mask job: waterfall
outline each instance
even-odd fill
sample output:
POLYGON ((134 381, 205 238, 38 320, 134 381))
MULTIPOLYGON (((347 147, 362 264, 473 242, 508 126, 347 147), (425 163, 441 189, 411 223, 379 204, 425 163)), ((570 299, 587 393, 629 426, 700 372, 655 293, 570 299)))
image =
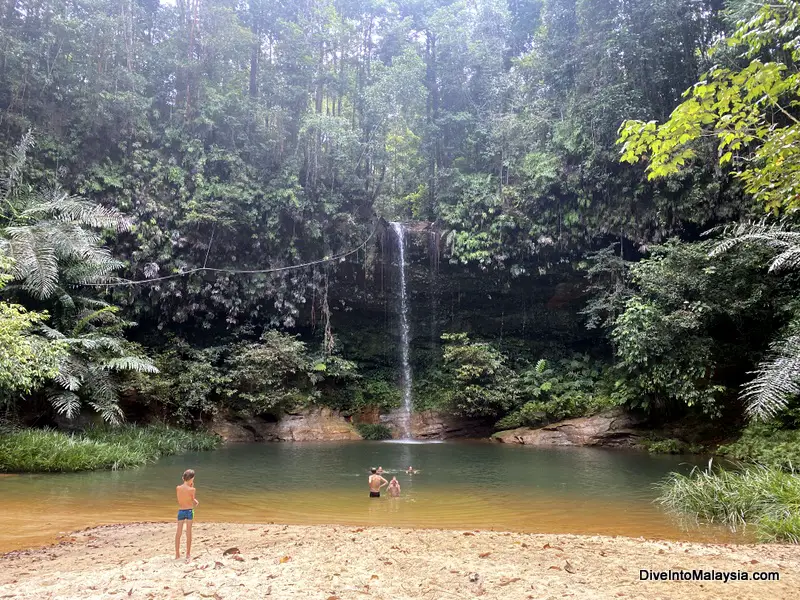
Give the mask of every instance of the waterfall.
POLYGON ((411 395, 412 381, 412 375, 409 360, 409 336, 408 307, 405 265, 405 235, 402 223, 392 221, 391 225, 397 236, 399 253, 400 292, 401 350, 403 397, 403 406, 400 412, 400 426, 403 439, 411 439, 411 423, 412 401, 411 395))

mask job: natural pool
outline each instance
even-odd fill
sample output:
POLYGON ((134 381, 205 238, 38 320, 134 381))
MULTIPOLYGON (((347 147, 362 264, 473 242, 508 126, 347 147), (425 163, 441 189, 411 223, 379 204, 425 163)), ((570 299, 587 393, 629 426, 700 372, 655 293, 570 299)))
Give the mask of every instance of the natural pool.
POLYGON ((692 458, 590 448, 536 448, 479 442, 453 442, 434 444, 353 442, 341 443, 252 444, 229 446, 217 451, 173 456, 139 470, 52 475, 23 475, 0 477, 0 552, 50 542, 60 533, 95 525, 121 522, 174 520, 176 509, 174 489, 185 467, 196 469, 199 505, 196 521, 265 522, 308 524, 387 525, 405 527, 508 530, 531 532, 618 535, 701 541, 729 541, 736 538, 721 528, 685 526, 654 504, 654 484, 672 470, 690 471, 692 458), (368 498, 367 479, 369 466, 383 466, 387 479, 396 474, 403 489, 400 500, 368 498), (410 464, 420 471, 416 476, 401 472, 410 464))

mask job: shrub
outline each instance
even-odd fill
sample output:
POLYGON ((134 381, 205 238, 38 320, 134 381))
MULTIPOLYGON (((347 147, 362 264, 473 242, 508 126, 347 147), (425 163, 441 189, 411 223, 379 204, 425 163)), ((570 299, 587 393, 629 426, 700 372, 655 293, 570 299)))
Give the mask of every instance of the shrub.
POLYGON ((356 429, 364 440, 383 440, 392 438, 391 430, 388 426, 381 424, 370 424, 362 423, 356 425, 356 429))
POLYGON ((221 368, 221 361, 227 349, 225 345, 205 348, 196 348, 179 338, 171 338, 169 345, 169 349, 156 356, 155 361, 160 372, 156 375, 140 378, 136 383, 139 397, 161 409, 164 415, 169 415, 170 421, 185 425, 189 425, 199 419, 216 413, 221 402, 221 398, 231 386, 231 376, 228 369, 221 368))
POLYGON ((496 416, 507 411, 515 405, 515 387, 516 375, 506 364, 506 357, 490 344, 471 341, 465 333, 442 334, 442 339, 445 343, 443 354, 444 372, 453 378, 453 388, 449 398, 452 409, 456 414, 473 417, 488 416, 496 416))
POLYGON ((412 395, 414 411, 435 410, 448 410, 452 405, 452 398, 454 387, 453 377, 437 367, 430 369, 420 377, 415 377, 412 395))
POLYGON ((666 439, 644 439, 643 444, 650 453, 659 454, 695 454, 704 451, 704 446, 697 444, 691 444, 675 438, 668 438, 666 439))
POLYGON ((322 363, 315 365, 308 354, 306 344, 296 337, 273 330, 267 330, 258 342, 242 344, 233 352, 229 360, 229 365, 232 382, 230 395, 246 412, 263 413, 279 411, 286 406, 308 402, 315 396, 314 383, 321 378, 327 367, 322 363))
POLYGON ((495 422, 494 428, 499 431, 519 428, 526 425, 520 411, 516 411, 495 422))
POLYGON ((724 524, 734 531, 753 523, 760 538, 766 541, 789 541, 797 544, 800 518, 800 476, 773 467, 751 466, 740 471, 732 470, 712 470, 710 463, 708 469, 696 468, 687 476, 672 472, 659 486, 660 492, 659 502, 670 510, 688 515, 699 521, 724 524))
POLYGON ((369 378, 365 377, 351 382, 332 380, 328 381, 318 401, 319 403, 347 414, 351 414, 370 407, 376 407, 381 410, 389 410, 399 407, 402 401, 402 393, 397 386, 385 379, 373 376, 369 378))
POLYGON ((531 368, 522 371, 517 382, 517 397, 523 402, 518 408, 496 423, 495 428, 502 429, 526 426, 539 426, 555 421, 594 414, 623 403, 624 399, 617 397, 611 390, 613 386, 609 383, 607 374, 588 355, 576 355, 572 357, 553 362, 541 359, 531 368))

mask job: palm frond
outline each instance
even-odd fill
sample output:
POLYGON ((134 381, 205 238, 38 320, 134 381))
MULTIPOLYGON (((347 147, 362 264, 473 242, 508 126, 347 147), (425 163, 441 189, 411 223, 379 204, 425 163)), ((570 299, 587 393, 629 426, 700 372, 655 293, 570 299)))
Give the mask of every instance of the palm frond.
POLYGON ((744 222, 722 228, 724 238, 718 242, 710 252, 708 256, 715 257, 721 255, 742 244, 755 244, 769 248, 778 253, 770 262, 769 271, 775 272, 800 266, 800 232, 791 230, 785 221, 774 222, 768 219, 763 219, 756 222, 744 222))
POLYGON ((743 386, 740 398, 744 401, 747 413, 752 418, 758 420, 767 420, 773 417, 783 410, 792 396, 800 395, 800 335, 792 335, 772 346, 772 350, 767 359, 761 362, 757 370, 753 372, 755 378, 743 386))
POLYGON ((63 333, 57 330, 46 325, 41 324, 40 329, 41 333, 47 338, 53 340, 62 340, 66 339, 63 333))
POLYGON ((15 262, 13 269, 13 273, 16 279, 22 281, 23 288, 37 298, 44 299, 49 297, 57 290, 58 272, 58 261, 55 249, 49 244, 49 240, 36 236, 30 227, 6 227, 6 234, 10 236, 9 253, 15 262))
POLYGON ((129 355, 128 356, 116 357, 107 359, 102 362, 102 368, 112 371, 128 371, 146 373, 159 373, 158 369, 148 358, 139 356, 129 355))
POLYGON ((49 395, 49 400, 54 409, 58 414, 66 416, 69 420, 74 418, 80 413, 80 398, 73 391, 62 391, 49 395))
POLYGON ((60 221, 69 222, 96 229, 111 229, 118 233, 130 230, 132 221, 114 208, 105 207, 80 197, 70 195, 57 186, 40 191, 34 205, 23 212, 21 217, 39 220, 47 218, 52 218, 60 221))
POLYGON ((5 171, 0 181, 0 199, 7 201, 13 194, 21 178, 27 159, 27 153, 35 144, 35 140, 30 130, 22 136, 19 142, 9 154, 5 167, 5 171))

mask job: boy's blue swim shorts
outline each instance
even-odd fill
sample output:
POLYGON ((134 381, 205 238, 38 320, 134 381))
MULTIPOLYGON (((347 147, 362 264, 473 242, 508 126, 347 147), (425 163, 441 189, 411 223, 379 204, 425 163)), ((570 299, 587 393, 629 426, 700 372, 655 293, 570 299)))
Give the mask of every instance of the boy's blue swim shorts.
POLYGON ((177 520, 193 520, 193 509, 182 509, 178 511, 177 520))

